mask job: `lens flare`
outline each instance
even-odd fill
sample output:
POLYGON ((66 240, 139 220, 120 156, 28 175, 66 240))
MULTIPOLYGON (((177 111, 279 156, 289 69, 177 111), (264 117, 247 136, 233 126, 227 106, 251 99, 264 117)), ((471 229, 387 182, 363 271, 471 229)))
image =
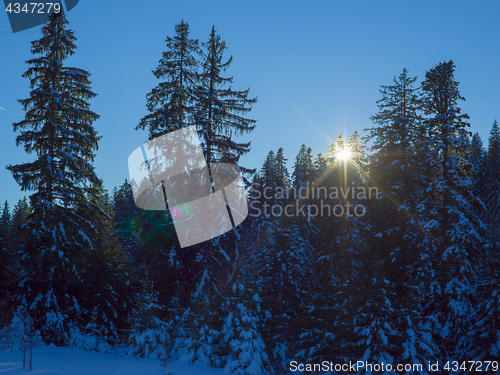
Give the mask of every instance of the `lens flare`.
POLYGON ((346 149, 342 149, 344 150, 339 151, 336 155, 337 158, 341 160, 347 160, 351 157, 351 153, 350 150, 346 149))

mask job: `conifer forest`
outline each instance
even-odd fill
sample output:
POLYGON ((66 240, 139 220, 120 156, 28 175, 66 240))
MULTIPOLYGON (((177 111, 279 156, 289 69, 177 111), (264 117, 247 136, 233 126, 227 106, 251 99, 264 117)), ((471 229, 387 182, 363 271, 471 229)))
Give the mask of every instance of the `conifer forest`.
POLYGON ((500 126, 492 117, 489 138, 483 140, 471 125, 469 116, 461 108, 464 101, 454 60, 436 61, 421 78, 402 66, 390 82, 380 82, 379 98, 367 128, 351 129, 351 135, 339 135, 324 153, 315 153, 305 144, 298 150, 272 149, 256 170, 239 159, 252 151, 252 132, 259 124, 252 115, 259 93, 232 83, 230 47, 214 26, 203 35, 193 36, 185 19, 170 28, 153 74, 157 83, 147 94, 143 117, 136 120, 136 130, 146 130, 149 140, 194 125, 207 162, 236 164, 242 172, 248 204, 248 217, 233 229, 210 240, 181 249, 170 210, 143 210, 136 205, 129 177, 110 191, 95 171, 94 160, 101 138, 98 131, 99 116, 89 102, 95 96, 89 71, 66 63, 68 57, 78 52, 75 34, 62 11, 41 27, 41 37, 33 41, 23 77, 30 96, 18 98, 25 112, 13 125, 17 146, 25 150, 29 161, 10 159, 6 167, 27 197, 15 202, 2 200, 0 223, 0 349, 7 350, 28 336, 43 343, 101 351, 117 348, 131 356, 159 358, 158 365, 179 359, 241 375, 324 374, 500 374, 500 126), (440 370, 432 371, 428 364, 440 361, 440 370), (364 367, 351 367, 360 360, 364 367), (286 153, 297 154, 289 161, 286 153))

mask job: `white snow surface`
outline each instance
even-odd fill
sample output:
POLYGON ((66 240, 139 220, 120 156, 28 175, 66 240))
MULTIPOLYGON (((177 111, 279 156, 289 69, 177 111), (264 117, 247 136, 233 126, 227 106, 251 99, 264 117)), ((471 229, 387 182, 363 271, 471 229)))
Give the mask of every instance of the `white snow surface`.
POLYGON ((0 375, 34 374, 89 375, 166 375, 170 373, 177 375, 222 375, 224 370, 178 362, 173 362, 168 364, 167 368, 162 367, 159 359, 128 357, 121 354, 101 353, 69 347, 61 347, 42 345, 33 348, 33 364, 32 371, 29 371, 29 349, 26 354, 26 368, 23 368, 23 351, 16 350, 9 352, 0 351, 0 375))

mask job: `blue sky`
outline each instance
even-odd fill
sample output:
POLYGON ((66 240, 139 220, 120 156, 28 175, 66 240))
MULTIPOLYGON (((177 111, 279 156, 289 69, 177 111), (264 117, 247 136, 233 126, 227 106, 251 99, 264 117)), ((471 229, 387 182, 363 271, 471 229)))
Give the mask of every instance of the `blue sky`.
MULTIPOLYGON (((367 1, 260 1, 222 0, 206 1, 110 1, 82 0, 68 15, 69 27, 76 32, 78 49, 66 64, 91 71, 92 89, 99 95, 91 101, 92 109, 102 116, 94 124, 102 138, 95 162, 97 172, 110 190, 128 178, 127 161, 129 154, 147 139, 146 132, 133 130, 145 113, 146 95, 158 82, 151 73, 165 49, 165 37, 173 34, 174 27, 182 18, 191 25, 191 37, 206 41, 213 24, 227 44, 227 56, 234 55, 234 61, 226 74, 234 76, 233 89, 250 89, 250 95, 259 97, 249 117, 257 120, 256 131, 239 139, 252 141, 252 152, 241 161, 245 166, 259 168, 268 152, 283 147, 290 166, 302 143, 312 148, 314 154, 327 151, 329 143, 341 133, 347 136, 372 125, 369 117, 377 111, 376 100, 380 99, 379 86, 387 84, 406 67, 421 83, 426 71, 443 61, 454 60, 461 93, 467 100, 460 105, 471 118, 471 131, 479 132, 485 144, 494 118, 500 118, 499 26, 500 2, 493 0, 480 1, 367 1)), ((25 61, 31 58, 29 42, 40 37, 39 27, 12 35, 6 12, 1 12, 0 19, 0 128, 0 201, 8 199, 11 206, 24 194, 4 166, 32 160, 34 156, 15 146, 15 134, 12 130, 12 122, 22 119, 22 109, 17 100, 29 96, 29 82, 21 76, 27 68, 25 61)))

